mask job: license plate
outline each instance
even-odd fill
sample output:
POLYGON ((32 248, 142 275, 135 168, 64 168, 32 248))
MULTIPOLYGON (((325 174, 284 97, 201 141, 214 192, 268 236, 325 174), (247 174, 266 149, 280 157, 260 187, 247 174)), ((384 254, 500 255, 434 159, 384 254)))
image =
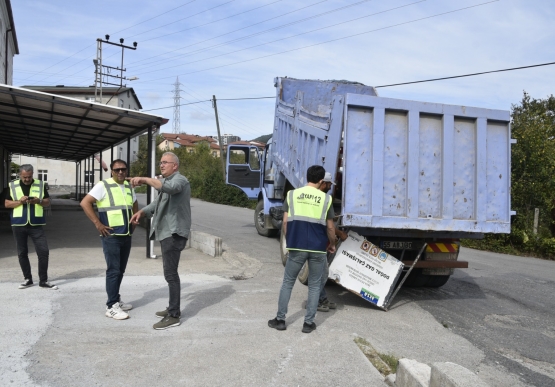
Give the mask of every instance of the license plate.
POLYGON ((381 244, 382 249, 387 250, 387 249, 394 250, 415 250, 421 247, 421 244, 417 242, 409 241, 382 241, 381 244))

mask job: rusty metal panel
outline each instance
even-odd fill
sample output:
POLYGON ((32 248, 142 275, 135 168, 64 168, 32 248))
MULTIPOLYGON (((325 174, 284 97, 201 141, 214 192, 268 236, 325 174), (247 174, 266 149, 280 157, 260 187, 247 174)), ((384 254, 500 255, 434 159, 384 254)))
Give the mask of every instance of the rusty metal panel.
POLYGON ((505 111, 402 100, 352 94, 345 96, 342 201, 343 225, 358 227, 487 233, 510 233, 510 114, 505 111))

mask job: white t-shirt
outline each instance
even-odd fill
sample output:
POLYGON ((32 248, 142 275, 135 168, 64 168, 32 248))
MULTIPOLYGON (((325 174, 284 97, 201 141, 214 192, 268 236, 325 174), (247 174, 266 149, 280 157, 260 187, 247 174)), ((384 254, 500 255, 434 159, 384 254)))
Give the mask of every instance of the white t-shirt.
MULTIPOLYGON (((94 186, 88 194, 95 198, 97 201, 101 201, 106 195, 106 191, 104 183, 100 182, 94 186)), ((137 201, 136 197, 135 192, 132 188, 131 190, 132 192, 132 202, 134 203, 137 201)), ((123 184, 119 185, 125 197, 125 186, 126 185, 123 184)))

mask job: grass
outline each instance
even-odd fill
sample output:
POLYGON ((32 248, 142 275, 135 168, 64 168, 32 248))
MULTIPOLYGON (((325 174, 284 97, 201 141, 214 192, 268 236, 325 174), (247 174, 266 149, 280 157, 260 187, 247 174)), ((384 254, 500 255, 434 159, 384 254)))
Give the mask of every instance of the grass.
POLYGON ((395 374, 397 370, 398 360, 399 360, 396 356, 389 354, 382 354, 377 352, 371 345, 368 341, 360 337, 358 337, 353 340, 372 364, 384 377, 390 374, 395 374))

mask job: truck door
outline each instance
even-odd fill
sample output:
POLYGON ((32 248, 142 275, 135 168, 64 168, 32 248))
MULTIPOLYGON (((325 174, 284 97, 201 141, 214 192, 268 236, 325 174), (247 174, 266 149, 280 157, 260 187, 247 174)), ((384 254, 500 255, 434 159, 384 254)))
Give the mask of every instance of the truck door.
POLYGON ((246 194, 249 199, 256 199, 260 192, 260 176, 261 172, 260 153, 259 149, 255 146, 245 145, 229 145, 227 151, 227 161, 226 165, 227 169, 226 179, 226 183, 238 187, 246 194))

